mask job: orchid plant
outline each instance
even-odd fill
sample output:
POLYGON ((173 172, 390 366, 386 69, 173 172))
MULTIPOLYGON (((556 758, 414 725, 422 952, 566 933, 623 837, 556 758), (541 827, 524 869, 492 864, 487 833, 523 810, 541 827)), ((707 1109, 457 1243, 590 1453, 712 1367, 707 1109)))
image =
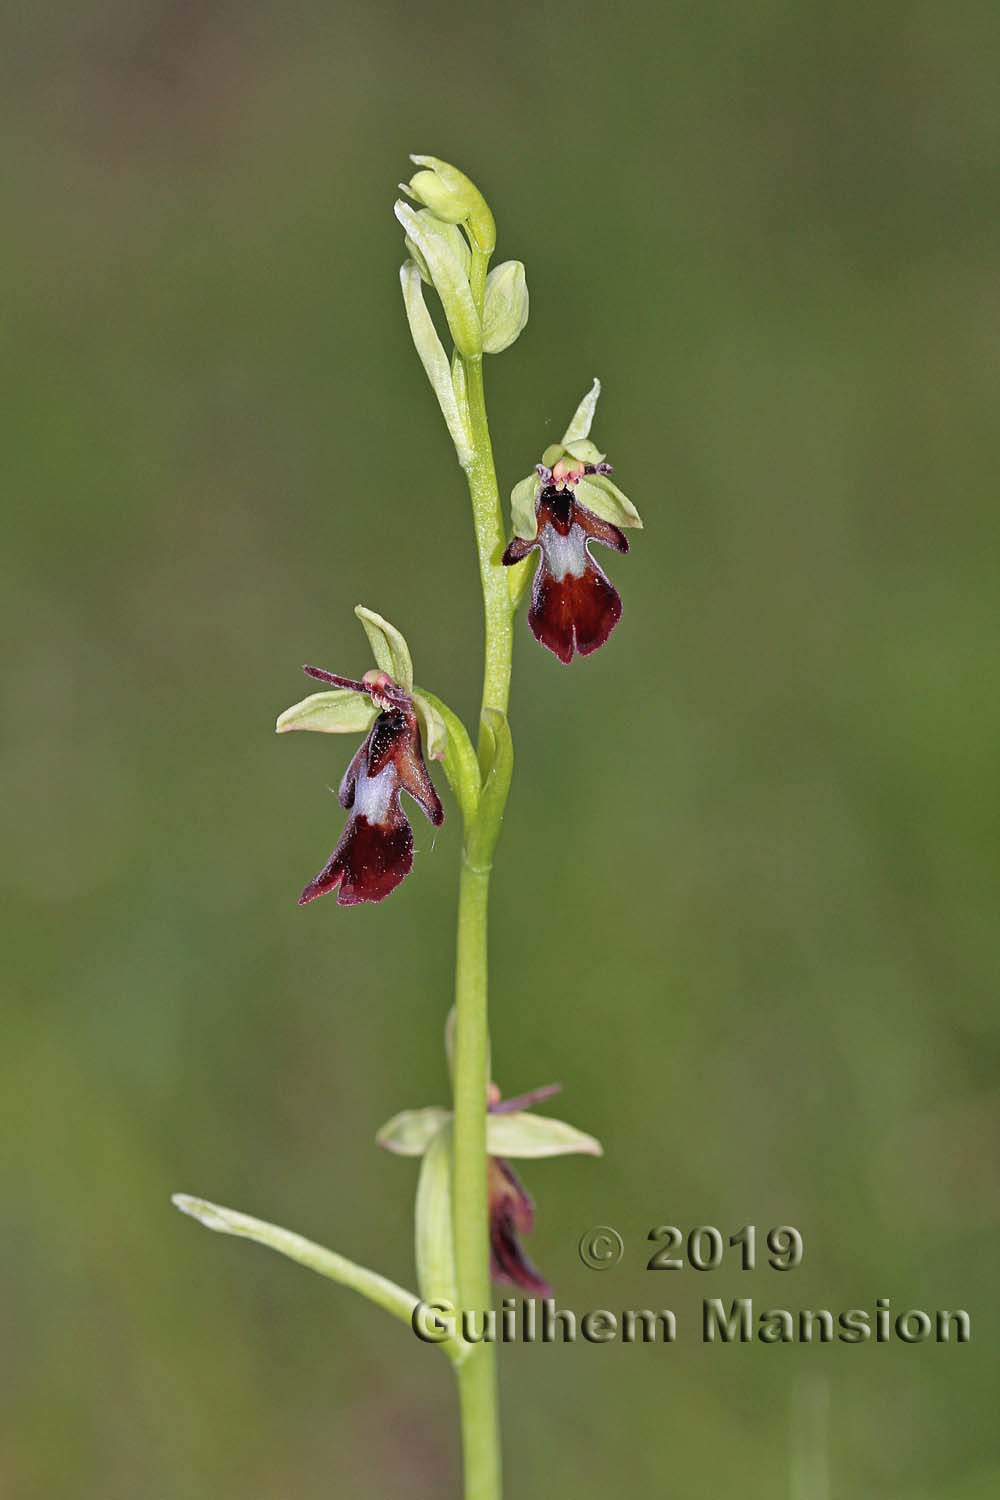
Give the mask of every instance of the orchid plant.
MULTIPOLYGON (((210 1229, 255 1240, 354 1290, 412 1326, 422 1305, 433 1302, 483 1318, 490 1303, 490 1278, 534 1296, 549 1295, 549 1284, 528 1259, 520 1239, 533 1228, 534 1206, 510 1161, 602 1151, 595 1138, 561 1121, 531 1112, 558 1090, 554 1084, 505 1100, 489 1075, 487 928, 490 873, 512 778, 513 748, 508 716, 514 618, 530 583, 529 625, 536 639, 567 664, 604 646, 623 612, 619 593, 589 552, 593 542, 627 553, 626 529, 642 526, 635 507, 611 479, 612 468, 590 435, 601 384, 595 379, 558 444, 547 447, 532 472, 513 487, 509 535, 498 490, 485 404, 484 358, 509 348, 526 326, 529 302, 524 265, 512 260, 488 269, 496 241, 495 220, 482 194, 462 172, 435 157, 414 156, 417 169, 394 207, 408 253, 399 275, 409 329, 468 482, 484 603, 485 639, 482 703, 475 744, 463 722, 438 696, 415 684, 411 652, 401 631, 364 605, 355 608, 376 664, 358 679, 307 665, 305 673, 325 685, 279 715, 277 731, 364 736, 340 782, 339 799, 349 816, 331 857, 298 896, 301 906, 334 892, 340 907, 386 899, 412 870, 413 832, 400 800, 404 791, 436 826, 446 814, 426 763, 441 765, 463 822, 454 1005, 445 1025, 452 1105, 406 1110, 381 1127, 375 1140, 391 1153, 422 1158, 415 1205, 415 1259, 419 1295, 288 1230, 186 1194, 175 1195, 175 1205, 210 1229), (449 357, 425 301, 424 287, 434 289, 453 344, 449 357), (539 553, 532 579, 530 553, 539 553)), ((440 1346, 456 1372, 462 1428, 465 1500, 499 1500, 502 1485, 494 1344, 468 1338, 461 1319, 440 1346)))

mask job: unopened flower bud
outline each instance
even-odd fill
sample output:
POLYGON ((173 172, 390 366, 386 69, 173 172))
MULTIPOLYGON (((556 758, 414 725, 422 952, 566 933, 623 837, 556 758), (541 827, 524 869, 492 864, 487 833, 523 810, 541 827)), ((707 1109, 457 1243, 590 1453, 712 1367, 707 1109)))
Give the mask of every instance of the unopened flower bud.
POLYGON ((488 255, 493 252, 496 240, 495 225, 491 211, 477 187, 458 169, 433 156, 414 155, 410 158, 415 164, 425 169, 416 173, 404 189, 410 196, 430 209, 439 219, 452 224, 468 224, 479 249, 488 255))

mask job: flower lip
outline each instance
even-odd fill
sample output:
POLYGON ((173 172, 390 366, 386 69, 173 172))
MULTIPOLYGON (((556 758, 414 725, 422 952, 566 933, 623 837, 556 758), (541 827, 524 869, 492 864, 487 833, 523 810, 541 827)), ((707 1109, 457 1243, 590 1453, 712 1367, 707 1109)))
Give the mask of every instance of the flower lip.
POLYGON ((587 656, 604 644, 620 618, 623 609, 617 590, 590 554, 589 546, 594 541, 626 554, 630 547, 622 529, 604 520, 576 498, 574 484, 555 484, 555 471, 539 467, 540 487, 535 506, 536 536, 531 539, 516 535, 504 550, 502 561, 507 567, 521 561, 536 548, 541 554, 534 578, 528 620, 534 636, 566 665, 577 655, 587 656))

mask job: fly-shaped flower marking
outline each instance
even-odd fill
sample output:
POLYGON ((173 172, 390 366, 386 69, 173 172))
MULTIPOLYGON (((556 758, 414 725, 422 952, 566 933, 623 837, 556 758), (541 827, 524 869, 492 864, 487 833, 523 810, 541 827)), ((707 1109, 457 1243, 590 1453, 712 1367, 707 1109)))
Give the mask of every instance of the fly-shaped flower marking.
POLYGON ((441 825, 444 815, 443 807, 428 774, 423 757, 419 725, 412 700, 385 672, 369 672, 360 683, 306 666, 307 675, 336 686, 367 694, 379 712, 364 742, 351 761, 339 786, 339 802, 352 813, 336 848, 322 871, 307 884, 298 900, 302 906, 335 889, 339 906, 382 901, 411 871, 413 860, 413 832, 400 804, 400 793, 406 791, 420 806, 433 825, 441 825))
POLYGON ((590 554, 589 543, 597 541, 623 554, 630 549, 624 533, 616 526, 600 518, 575 498, 575 485, 585 473, 608 473, 608 465, 568 469, 560 463, 553 471, 539 465, 540 489, 536 506, 537 535, 531 540, 515 536, 504 552, 502 562, 511 567, 536 549, 541 553, 532 588, 529 623, 536 638, 563 662, 568 664, 576 653, 586 656, 602 646, 621 617, 622 605, 617 590, 590 554))

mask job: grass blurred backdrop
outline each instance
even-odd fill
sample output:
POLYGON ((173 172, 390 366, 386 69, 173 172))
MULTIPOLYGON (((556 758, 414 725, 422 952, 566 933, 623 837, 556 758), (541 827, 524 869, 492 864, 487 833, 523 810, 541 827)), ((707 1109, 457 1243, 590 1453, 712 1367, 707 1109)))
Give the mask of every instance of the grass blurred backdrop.
POLYGON ((479 603, 464 485, 403 323, 392 199, 410 149, 452 158, 484 187, 500 221, 499 255, 525 259, 533 314, 518 345, 487 370, 498 463, 506 490, 560 431, 595 372, 606 386, 595 431, 648 522, 628 559, 610 559, 626 613, 607 650, 564 671, 519 625, 513 710, 519 764, 494 887, 494 1072, 506 1092, 561 1078, 560 1113, 604 1139, 606 1158, 527 1165, 540 1221, 530 1249, 569 1307, 673 1306, 683 1327, 676 1347, 512 1348, 501 1355, 511 1496, 739 1495, 759 1500, 985 1500, 1000 1488, 995 1305, 1000 1200, 997 607, 999 18, 994 4, 574 5, 112 3, 80 8, 45 0, 6 15, 0 141, 6 216, 3 832, 4 951, 1 1493, 5 1500, 453 1495, 458 1480, 449 1369, 367 1305, 253 1247, 209 1237, 168 1207, 181 1188, 278 1220, 410 1283, 413 1165, 377 1153, 372 1133, 395 1110, 445 1098, 441 1036, 451 981, 457 817, 436 835, 417 817, 418 873, 381 909, 296 908, 295 896, 335 843, 346 742, 272 736, 273 715, 307 690, 301 661, 361 673, 369 661, 351 606, 364 600, 407 631, 421 679, 469 715, 478 699, 479 603), (702 1348, 695 1310, 708 1294, 789 1306, 966 1306, 975 1323, 970 1347, 702 1348), (651 1225, 799 1225, 807 1256, 797 1272, 646 1274, 651 1225), (575 1242, 590 1223, 615 1224, 627 1243, 623 1267, 599 1277, 578 1263, 575 1242))

